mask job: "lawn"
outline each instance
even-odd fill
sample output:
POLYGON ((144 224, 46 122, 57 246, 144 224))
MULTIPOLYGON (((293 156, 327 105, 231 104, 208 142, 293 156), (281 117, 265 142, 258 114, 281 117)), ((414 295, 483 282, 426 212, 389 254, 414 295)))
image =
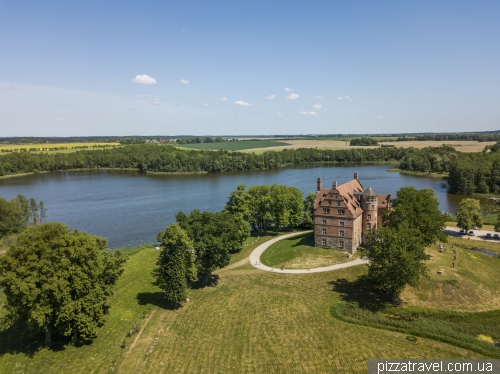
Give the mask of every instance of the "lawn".
MULTIPOLYGON (((365 265, 332 272, 296 275, 260 271, 245 262, 246 255, 267 238, 260 237, 248 239, 242 254, 236 254, 230 266, 217 272, 218 282, 217 286, 188 290, 189 301, 179 310, 172 310, 164 303, 161 292, 152 284, 152 274, 158 252, 151 245, 129 250, 130 256, 111 302, 110 311, 97 339, 91 344, 78 347, 57 345, 50 350, 40 345, 38 340, 25 337, 15 330, 0 333, 0 373, 151 373, 303 373, 366 373, 368 359, 379 357, 418 358, 481 358, 480 354, 437 341, 419 338, 417 342, 408 341, 405 334, 347 323, 331 317, 330 307, 342 300, 342 294, 334 289, 334 283, 342 281, 352 282, 367 271, 365 265)), ((494 267, 479 257, 477 267, 465 267, 465 261, 458 266, 471 273, 467 278, 479 277, 478 283, 488 276, 479 273, 493 271, 494 267)), ((498 282, 493 279, 483 286, 482 297, 498 290, 498 282)), ((426 295, 410 294, 416 300, 425 300, 426 295)), ((461 299, 454 299, 455 308, 460 308, 461 299)), ((435 304, 437 295, 431 292, 429 296, 435 304)), ((477 296, 469 296, 470 303, 478 300, 477 296)))
POLYGON ((256 148, 283 147, 289 146, 289 143, 284 142, 280 141, 264 140, 251 141, 233 141, 227 142, 209 143, 187 144, 177 145, 178 147, 183 148, 195 149, 204 150, 224 150, 233 151, 246 150, 256 148))
POLYGON ((320 248, 314 246, 314 237, 313 233, 308 233, 303 235, 297 236, 279 241, 268 248, 261 256, 261 262, 265 265, 273 267, 280 267, 283 265, 288 269, 307 269, 332 265, 349 261, 349 255, 345 252, 329 249, 320 248))

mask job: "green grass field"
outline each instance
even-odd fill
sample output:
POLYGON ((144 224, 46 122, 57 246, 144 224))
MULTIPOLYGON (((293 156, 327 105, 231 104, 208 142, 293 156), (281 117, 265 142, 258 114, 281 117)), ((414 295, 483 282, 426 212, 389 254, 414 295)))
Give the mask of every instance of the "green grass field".
MULTIPOLYGON (((352 282, 367 271, 365 265, 332 272, 295 275, 265 272, 253 268, 246 259, 250 251, 270 237, 249 238, 242 252, 234 256, 230 266, 215 273, 219 277, 217 286, 188 290, 189 301, 176 311, 167 307, 160 292, 152 283, 152 272, 159 252, 151 246, 128 250, 131 254, 117 285, 117 291, 110 302, 111 308, 97 339, 92 344, 79 347, 56 345, 50 350, 42 346, 39 339, 24 337, 15 329, 0 333, 0 373, 269 373, 367 373, 367 359, 385 357, 414 358, 481 358, 479 353, 430 339, 418 338, 417 342, 408 341, 405 334, 343 322, 330 316, 330 307, 343 299, 343 293, 334 289, 337 282, 352 282)), ((447 270, 443 279, 432 275, 423 291, 404 293, 409 306, 424 307, 420 304, 441 305, 442 292, 435 292, 445 286, 448 293, 453 289, 463 296, 447 299, 449 309, 461 309, 463 300, 468 300, 468 311, 476 302, 479 309, 498 308, 498 304, 480 300, 495 294, 499 298, 498 264, 489 262, 492 258, 477 254, 475 259, 464 252, 460 252, 458 289, 453 282, 444 282, 453 272, 447 270)), ((433 268, 449 262, 449 258, 436 258, 433 268)), ((4 298, 0 292, 0 303, 4 298)))
POLYGON ((0 155, 4 155, 13 152, 28 151, 32 153, 64 153, 75 152, 81 150, 92 150, 117 147, 122 145, 118 143, 90 142, 74 142, 72 143, 57 143, 35 144, 0 144, 0 155))
POLYGON ((263 140, 257 140, 255 141, 244 141, 212 143, 186 144, 182 145, 178 145, 178 147, 183 148, 195 149, 204 150, 223 150, 234 151, 245 150, 255 148, 265 148, 279 146, 284 146, 289 145, 288 143, 279 141, 263 140))
POLYGON ((267 249, 261 257, 261 261, 264 265, 278 267, 284 265, 288 269, 307 269, 332 265, 349 261, 349 256, 347 253, 335 250, 319 248, 314 246, 314 236, 312 232, 307 234, 285 239, 274 244, 267 249))

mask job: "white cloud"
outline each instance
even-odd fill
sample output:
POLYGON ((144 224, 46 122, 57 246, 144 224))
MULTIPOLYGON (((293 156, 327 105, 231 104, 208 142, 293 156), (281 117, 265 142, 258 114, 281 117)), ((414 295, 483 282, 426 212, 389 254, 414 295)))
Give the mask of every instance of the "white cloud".
POLYGON ((155 79, 150 76, 146 75, 138 75, 133 79, 131 81, 138 84, 147 85, 152 85, 157 83, 155 79))
POLYGON ((369 112, 367 110, 364 111, 364 112, 366 116, 369 112))
POLYGON ((317 109, 321 109, 322 107, 322 105, 320 104, 315 104, 314 103, 313 108, 317 109))
POLYGON ((309 112, 305 111, 300 112, 301 115, 317 115, 317 113, 313 111, 309 112))
POLYGON ((284 90, 288 92, 293 92, 293 89, 289 88, 290 87, 285 87, 284 90))
POLYGON ((252 103, 250 103, 239 100, 240 101, 236 101, 233 103, 239 106, 243 106, 246 107, 255 105, 252 103))
POLYGON ((272 100, 276 98, 276 95, 271 95, 264 97, 265 99, 272 100))
POLYGON ((339 101, 343 99, 343 98, 339 96, 337 99, 338 101, 339 99, 339 101))
POLYGON ((158 105, 162 102, 157 98, 153 98, 155 99, 149 99, 148 101, 151 103, 155 105, 158 105))
POLYGON ((182 79, 178 82, 181 84, 189 84, 189 81, 184 79, 182 79))
POLYGON ((228 100, 227 97, 224 97, 220 100, 224 102, 228 100))
POLYGON ((209 105, 205 103, 201 105, 204 107, 208 107, 209 105))
POLYGON ((286 99, 294 100, 299 98, 299 95, 297 94, 291 94, 287 96, 286 95, 286 99))
POLYGON ((317 95, 312 98, 316 99, 323 99, 323 96, 317 95))
POLYGON ((283 116, 283 114, 279 112, 277 112, 276 115, 279 116, 283 116))
POLYGON ((380 120, 384 119, 383 118, 382 116, 377 116, 376 118, 380 120))
POLYGON ((55 120, 59 122, 62 121, 61 118, 56 118, 55 120))

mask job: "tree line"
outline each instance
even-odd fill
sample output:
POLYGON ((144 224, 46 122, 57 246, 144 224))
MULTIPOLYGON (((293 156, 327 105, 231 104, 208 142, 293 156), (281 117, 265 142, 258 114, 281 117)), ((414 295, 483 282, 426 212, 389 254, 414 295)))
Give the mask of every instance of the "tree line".
POLYGON ((413 135, 403 135, 398 137, 396 141, 444 141, 457 140, 476 141, 480 142, 499 141, 500 139, 500 133, 447 133, 445 134, 435 134, 413 135))
POLYGON ((272 169, 304 163, 322 162, 329 163, 351 163, 390 162, 399 161, 412 150, 401 148, 391 148, 326 150, 313 148, 287 149, 280 151, 266 151, 261 154, 225 151, 184 150, 165 144, 138 144, 110 149, 94 150, 85 150, 69 153, 58 153, 52 154, 23 152, 6 154, 0 157, 0 176, 34 172, 78 169, 119 168, 135 169, 141 172, 218 172, 272 169))
POLYGON ((448 182, 449 186, 448 192, 455 194, 466 195, 470 195, 475 193, 486 194, 490 193, 495 194, 500 194, 500 141, 492 147, 487 147, 489 152, 475 153, 461 153, 448 146, 436 147, 427 147, 417 151, 411 152, 404 156, 400 163, 400 169, 405 170, 416 171, 430 173, 430 172, 445 173, 449 174, 448 182))
POLYGON ((30 199, 20 194, 9 200, 0 197, 0 238, 13 234, 19 233, 27 228, 31 225, 35 225, 43 222, 46 217, 47 210, 42 200, 38 202, 33 198, 30 199))

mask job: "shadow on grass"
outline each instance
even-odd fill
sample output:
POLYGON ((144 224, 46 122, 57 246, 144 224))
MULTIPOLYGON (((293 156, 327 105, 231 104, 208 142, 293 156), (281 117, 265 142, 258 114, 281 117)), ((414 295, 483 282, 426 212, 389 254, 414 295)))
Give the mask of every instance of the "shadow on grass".
POLYGON ((141 293, 137 294, 138 305, 153 305, 159 307, 163 309, 174 310, 180 308, 180 305, 175 305, 166 300, 165 295, 161 292, 145 292, 141 293))
MULTIPOLYGON (((299 241, 295 244, 294 243, 293 247, 304 246, 308 246, 315 247, 314 238, 314 236, 312 232, 311 233, 307 233, 303 235, 299 241)), ((296 240, 297 238, 298 237, 293 237, 289 239, 292 240, 296 240)))
POLYGON ((190 288, 193 289, 201 289, 207 287, 214 287, 218 285, 219 279, 219 275, 215 274, 210 274, 205 276, 204 276, 199 280, 190 284, 190 288))
POLYGON ((327 283, 333 286, 333 291, 339 292, 341 301, 357 303, 359 307, 374 312, 379 311, 387 307, 401 306, 401 299, 394 300, 393 295, 378 292, 366 276, 359 276, 355 281, 350 281, 344 278, 329 282, 327 283))

